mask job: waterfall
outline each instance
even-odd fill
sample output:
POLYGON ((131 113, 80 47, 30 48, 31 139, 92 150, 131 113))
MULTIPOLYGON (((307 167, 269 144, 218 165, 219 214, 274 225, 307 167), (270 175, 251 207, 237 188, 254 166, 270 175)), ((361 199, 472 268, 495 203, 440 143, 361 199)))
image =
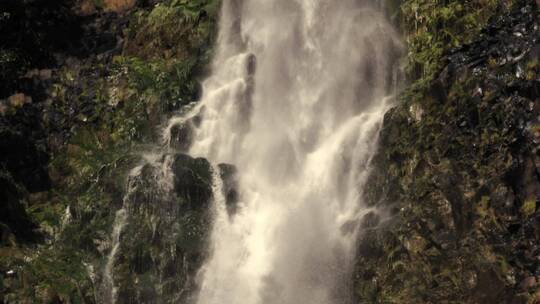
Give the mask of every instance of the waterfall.
POLYGON ((228 163, 237 167, 238 199, 236 213, 228 214, 221 184, 214 186, 214 219, 209 258, 199 273, 200 289, 198 304, 291 304, 295 303, 332 304, 348 303, 351 299, 348 289, 360 218, 368 211, 362 203, 363 187, 369 172, 370 160, 376 150, 378 133, 396 83, 395 74, 400 45, 397 36, 376 3, 365 0, 223 0, 218 43, 212 74, 203 84, 203 99, 188 114, 173 118, 164 133, 165 140, 171 144, 173 137, 183 142, 179 147, 194 157, 203 157, 215 164, 228 163))
MULTIPOLYGON (((219 36, 211 75, 203 84, 203 99, 170 119, 163 131, 164 150, 148 156, 143 164, 132 171, 122 209, 117 212, 111 238, 113 243, 103 272, 104 303, 127 303, 138 298, 123 299, 117 286, 150 282, 152 294, 146 301, 191 302, 193 286, 198 284, 197 304, 346 304, 351 302, 350 284, 360 220, 369 210, 363 203, 363 187, 369 175, 370 161, 376 151, 378 134, 396 86, 400 44, 396 34, 374 0, 223 0, 219 36), (188 263, 176 240, 181 234, 189 238, 191 232, 181 225, 183 213, 194 205, 205 210, 206 201, 212 201, 212 225, 207 258, 195 281, 186 279, 188 263), (170 248, 167 252, 151 255, 153 271, 137 274, 131 282, 124 275, 122 283, 115 280, 115 262, 125 260, 130 248, 135 248, 138 235, 158 248, 170 248), (170 275, 181 273, 187 285, 178 290, 170 280, 170 275), (206 188, 213 181, 212 189, 206 188)), ((205 212, 199 211, 201 222, 205 221, 205 212)))

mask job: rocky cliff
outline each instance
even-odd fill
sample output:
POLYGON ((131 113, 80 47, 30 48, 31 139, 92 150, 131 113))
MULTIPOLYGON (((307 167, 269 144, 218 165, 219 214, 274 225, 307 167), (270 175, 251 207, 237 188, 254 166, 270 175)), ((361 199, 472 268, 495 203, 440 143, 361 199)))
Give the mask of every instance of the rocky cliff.
POLYGON ((397 106, 386 114, 378 155, 375 160, 367 200, 371 205, 390 213, 381 216, 371 215, 364 222, 365 230, 360 241, 355 279, 357 298, 360 303, 540 303, 540 287, 537 281, 540 275, 539 218, 537 205, 540 193, 540 164, 538 159, 540 99, 538 6, 534 1, 479 1, 435 3, 431 1, 403 1, 397 20, 401 23, 409 48, 407 71, 409 80, 397 106))

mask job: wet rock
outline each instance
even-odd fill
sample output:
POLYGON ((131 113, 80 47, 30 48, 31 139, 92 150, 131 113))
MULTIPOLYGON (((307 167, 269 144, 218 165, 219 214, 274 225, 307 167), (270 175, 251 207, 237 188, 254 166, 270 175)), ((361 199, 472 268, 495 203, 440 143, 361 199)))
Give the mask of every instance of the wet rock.
POLYGON ((223 195, 225 196, 228 215, 232 216, 237 213, 238 209, 238 204, 239 196, 238 192, 237 170, 234 165, 226 164, 219 164, 220 176, 223 182, 223 195))
POLYGON ((189 121, 180 123, 173 126, 170 130, 170 140, 169 145, 174 148, 178 150, 183 152, 187 152, 191 145, 193 139, 194 133, 193 127, 189 121))
POLYGON ((378 224, 379 226, 380 220, 380 216, 374 212, 369 212, 362 218, 361 227, 364 228, 373 228, 377 227, 378 224))
POLYGON ((473 37, 472 41, 446 53, 432 80, 421 77, 414 88, 406 91, 400 104, 386 114, 380 137, 379 153, 373 160, 374 169, 366 187, 366 205, 399 210, 387 224, 360 236, 355 281, 357 300, 364 303, 527 303, 533 300, 520 286, 524 277, 530 292, 538 286, 530 277, 538 267, 536 244, 540 242, 538 219, 539 176, 537 166, 538 142, 535 125, 538 120, 537 102, 540 92, 536 87, 538 80, 537 62, 540 37, 536 1, 515 1, 511 6, 501 5, 478 36, 473 37), (417 104, 423 112, 418 115, 417 104))
POLYGON ((206 254, 206 242, 210 228, 210 210, 209 205, 212 199, 212 174, 209 162, 201 158, 193 158, 184 154, 173 154, 164 156, 155 163, 148 163, 141 168, 139 174, 131 177, 130 189, 124 203, 127 210, 127 221, 120 239, 121 246, 114 269, 115 282, 118 286, 118 303, 131 303, 141 301, 156 301, 160 303, 181 302, 188 301, 196 287, 196 274, 206 254))
POLYGON ((187 155, 183 154, 178 154, 174 156, 174 160, 172 164, 172 170, 174 174, 174 190, 179 197, 185 199, 190 206, 190 209, 198 209, 206 207, 212 195, 212 183, 211 168, 209 163, 206 159, 200 158, 194 159, 187 155))
POLYGON ((256 70, 257 60, 255 55, 253 54, 249 54, 248 57, 246 65, 246 69, 247 75, 252 76, 255 74, 256 70))
POLYGON ((519 286, 523 291, 526 291, 530 289, 535 287, 537 285, 537 281, 535 277, 531 276, 522 280, 519 286))
POLYGON ((415 122, 420 122, 422 118, 424 111, 419 104, 415 104, 411 106, 410 107, 410 112, 415 122))

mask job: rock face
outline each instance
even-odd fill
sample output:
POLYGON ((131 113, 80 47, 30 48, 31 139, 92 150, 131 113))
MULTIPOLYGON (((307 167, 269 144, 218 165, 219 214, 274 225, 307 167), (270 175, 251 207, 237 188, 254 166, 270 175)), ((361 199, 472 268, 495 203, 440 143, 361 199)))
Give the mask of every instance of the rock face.
MULTIPOLYGON (((180 110, 200 96, 199 79, 204 76, 215 36, 219 0, 206 0, 193 2, 165 0, 138 1, 126 0, 61 0, 57 1, 35 0, 0 2, 0 34, 3 38, 0 48, 0 208, 0 303, 100 303, 104 267, 113 248, 112 230, 116 212, 122 206, 128 172, 141 161, 141 155, 158 141, 159 126, 171 112, 180 110)), ((139 297, 160 302, 177 302, 188 297, 193 285, 194 272, 203 257, 201 251, 205 237, 202 225, 207 225, 209 168, 205 161, 189 159, 178 155, 173 162, 176 176, 171 196, 159 199, 140 188, 131 195, 129 213, 132 217, 120 235, 122 246, 135 251, 128 253, 120 246, 114 266, 117 276, 118 292, 125 301, 139 302, 139 297)), ((148 186, 148 192, 157 191, 152 179, 156 169, 148 165, 138 182, 148 186)))
POLYGON ((144 165, 136 177, 132 177, 130 189, 125 199, 124 206, 127 212, 127 220, 120 237, 120 247, 112 270, 118 303, 187 303, 195 288, 196 273, 201 265, 207 251, 206 244, 210 224, 210 204, 212 197, 212 177, 210 164, 204 159, 194 159, 184 154, 164 155, 157 163, 144 165))
POLYGON ((386 115, 379 154, 374 161, 374 168, 366 199, 370 204, 389 211, 389 220, 373 229, 366 230, 360 241, 355 279, 358 302, 368 303, 539 303, 540 289, 535 278, 539 275, 540 237, 540 217, 537 206, 540 199, 539 143, 540 91, 538 7, 535 1, 514 1, 511 7, 501 5, 481 32, 474 40, 446 53, 441 68, 427 85, 406 89, 401 103, 386 115))

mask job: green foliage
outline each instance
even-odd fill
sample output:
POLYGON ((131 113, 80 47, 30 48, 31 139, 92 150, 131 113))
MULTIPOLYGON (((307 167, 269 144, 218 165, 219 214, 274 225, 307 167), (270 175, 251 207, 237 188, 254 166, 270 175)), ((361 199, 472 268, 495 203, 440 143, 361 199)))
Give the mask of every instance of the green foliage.
MULTIPOLYGON (((212 55, 212 45, 216 32, 216 24, 220 0, 162 1, 151 9, 137 7, 128 12, 129 26, 116 34, 124 37, 123 56, 79 58, 54 71, 50 86, 46 90, 48 100, 44 104, 44 126, 60 136, 52 141, 49 174, 53 182, 53 189, 32 203, 28 209, 29 216, 40 226, 45 242, 25 252, 23 247, 0 248, 0 294, 6 294, 9 303, 32 303, 60 301, 75 303, 93 303, 97 289, 89 278, 92 274, 88 264, 100 273, 108 249, 104 244, 109 241, 114 212, 122 203, 127 172, 140 160, 139 153, 145 144, 155 141, 155 130, 165 115, 197 99, 200 93, 199 80, 212 55), (9 269, 17 269, 16 277, 6 279, 5 284, 2 275, 9 269)), ((171 244, 178 242, 178 250, 186 252, 186 258, 195 258, 201 248, 208 223, 205 214, 195 212, 186 214, 177 221, 174 235, 170 235, 171 244)), ((0 53, 0 76, 13 77, 12 71, 25 72, 24 58, 17 53, 2 49, 0 53)), ((152 242, 154 235, 140 234, 141 240, 134 244, 144 260, 169 251, 147 245, 152 242)), ((132 264, 118 267, 119 277, 129 278, 133 274, 132 264)), ((150 285, 156 274, 141 269, 142 285, 150 285)), ((170 278, 171 289, 179 290, 183 283, 170 278)), ((103 7, 103 0, 94 0, 96 6, 103 7)), ((147 220, 142 213, 141 223, 147 220)), ((143 290, 139 283, 137 291, 143 290)))
POLYGON ((529 198, 525 200, 525 201, 520 209, 521 213, 526 217, 530 217, 532 215, 536 212, 537 205, 536 202, 536 198, 532 197, 534 198, 529 198))
MULTIPOLYGON (((11 249, 7 248, 0 248, 0 262, 3 276, 6 270, 12 270, 17 277, 17 280, 11 282, 9 287, 15 289, 18 293, 11 293, 3 294, 3 300, 7 300, 7 303, 50 303, 58 298, 71 299, 70 303, 85 303, 93 298, 83 290, 93 290, 93 284, 86 267, 83 262, 83 256, 78 252, 71 249, 53 248, 28 251, 15 248, 11 249)), ((3 291, 4 286, 0 283, 0 291, 3 291)), ((0 275, 0 282, 3 278, 0 275)))
POLYGON ((157 4, 150 12, 140 11, 132 16, 131 24, 127 32, 127 50, 129 55, 134 55, 141 58, 175 58, 184 59, 195 54, 203 55, 202 57, 208 59, 211 44, 216 33, 216 23, 219 5, 219 0, 199 0, 195 1, 173 0, 157 4))
POLYGON ((499 1, 494 0, 453 1, 439 0, 407 0, 401 5, 404 29, 407 41, 409 53, 407 57, 408 61, 407 72, 410 78, 416 82, 416 87, 425 88, 444 64, 443 55, 453 48, 466 44, 476 37, 496 10, 499 1))
POLYGON ((157 59, 147 61, 134 57, 116 57, 116 70, 124 72, 128 79, 129 89, 136 93, 138 99, 147 100, 154 100, 159 103, 161 112, 165 112, 176 109, 193 101, 198 97, 199 89, 199 83, 196 75, 198 71, 198 61, 196 57, 187 58, 183 60, 171 59, 169 60, 157 59))
POLYGON ((537 197, 525 189, 539 189, 538 179, 529 177, 536 168, 531 159, 531 138, 523 130, 528 124, 531 134, 536 132, 534 124, 539 111, 531 108, 537 96, 527 93, 528 82, 536 78, 537 54, 529 51, 530 41, 535 41, 537 12, 529 14, 524 2, 506 10, 505 2, 480 1, 405 1, 402 12, 406 24, 405 33, 410 47, 408 72, 413 84, 402 96, 402 102, 386 114, 384 126, 380 135, 380 151, 373 160, 374 169, 367 185, 366 201, 395 209, 394 218, 361 241, 367 249, 360 248, 356 287, 360 303, 527 303, 528 293, 519 294, 521 279, 534 275, 536 265, 532 257, 523 256, 521 249, 538 242, 538 234, 527 232, 538 224, 537 197), (523 38, 514 38, 512 29, 518 28, 517 24, 526 28, 523 38), (516 62, 507 62, 508 55, 526 53, 516 62), (493 17, 487 30, 477 37, 489 17, 493 17), (450 61, 452 66, 448 73, 441 71, 450 61), (449 50, 458 47, 449 57, 449 50), (510 83, 516 89, 507 89, 510 83), (524 71, 520 77, 516 70, 524 71))

